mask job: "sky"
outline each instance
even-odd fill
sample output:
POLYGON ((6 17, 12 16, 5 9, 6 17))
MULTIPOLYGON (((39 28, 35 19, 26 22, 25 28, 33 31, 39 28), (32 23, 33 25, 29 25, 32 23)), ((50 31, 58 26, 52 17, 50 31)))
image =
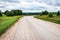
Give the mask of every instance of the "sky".
POLYGON ((58 11, 59 10, 60 12, 60 0, 0 0, 0 10, 2 10, 2 11, 16 9, 14 10, 18 9, 22 10, 24 12, 38 12, 46 10, 52 12, 58 11))

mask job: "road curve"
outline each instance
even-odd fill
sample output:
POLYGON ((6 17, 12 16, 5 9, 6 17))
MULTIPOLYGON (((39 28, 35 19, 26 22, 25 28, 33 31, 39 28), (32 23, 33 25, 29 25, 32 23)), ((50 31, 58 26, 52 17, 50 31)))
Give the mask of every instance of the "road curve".
POLYGON ((38 19, 37 19, 32 16, 25 16, 22 18, 14 25, 8 30, 7 29, 6 33, 3 34, 0 38, 0 40, 60 40, 60 25, 58 24, 53 23, 51 22, 45 21, 38 19))

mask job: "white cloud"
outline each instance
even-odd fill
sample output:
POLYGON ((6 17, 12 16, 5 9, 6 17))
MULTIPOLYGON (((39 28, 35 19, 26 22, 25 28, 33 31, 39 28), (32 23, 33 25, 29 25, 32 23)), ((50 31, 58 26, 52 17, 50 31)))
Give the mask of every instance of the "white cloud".
POLYGON ((48 1, 44 0, 45 1, 39 0, 41 1, 37 0, 38 1, 32 0, 24 0, 20 1, 22 0, 16 0, 19 2, 11 2, 5 1, 7 2, 1 1, 0 2, 0 10, 9 10, 16 9, 20 9, 24 11, 28 11, 26 10, 31 11, 41 11, 45 10, 52 11, 56 11, 60 10, 60 6, 55 6, 56 2, 57 1, 52 0, 50 1, 46 0, 48 1), (2 5, 4 8, 1 8, 2 5), (45 2, 46 2, 46 3, 45 4, 45 2), (50 3, 51 2, 53 3, 50 3))

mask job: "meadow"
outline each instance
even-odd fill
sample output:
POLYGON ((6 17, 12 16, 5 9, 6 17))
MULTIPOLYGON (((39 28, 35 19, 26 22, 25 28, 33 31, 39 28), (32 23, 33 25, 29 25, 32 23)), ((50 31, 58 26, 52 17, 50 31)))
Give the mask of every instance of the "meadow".
POLYGON ((8 16, 10 17, 3 15, 5 16, 0 17, 0 35, 4 33, 7 29, 11 27, 11 25, 12 25, 20 18, 22 17, 20 16, 8 16))
POLYGON ((36 18, 48 21, 55 23, 60 24, 60 16, 53 15, 55 16, 52 17, 48 17, 48 15, 41 15, 43 16, 38 15, 37 16, 33 16, 36 18))

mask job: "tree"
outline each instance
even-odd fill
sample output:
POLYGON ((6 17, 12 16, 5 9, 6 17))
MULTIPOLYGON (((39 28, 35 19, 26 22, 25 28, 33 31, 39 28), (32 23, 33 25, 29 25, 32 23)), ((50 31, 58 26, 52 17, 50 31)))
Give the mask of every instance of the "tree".
POLYGON ((60 15, 60 11, 58 11, 57 14, 58 17, 60 15))
POLYGON ((45 12, 45 15, 49 14, 48 13, 47 9, 45 12))
POLYGON ((9 12, 10 16, 14 16, 14 12, 12 11, 9 12))
POLYGON ((22 10, 16 10, 16 15, 22 15, 22 10))
POLYGON ((4 13, 5 15, 10 16, 18 15, 22 15, 22 10, 13 10, 9 11, 7 9, 4 13))
POLYGON ((43 16, 44 15, 47 15, 48 13, 48 11, 46 10, 44 11, 42 11, 43 16))
POLYGON ((15 16, 16 15, 22 15, 22 10, 12 10, 15 16))
POLYGON ((22 10, 18 10, 20 16, 21 14, 22 16, 22 10))
POLYGON ((0 16, 2 16, 2 13, 0 9, 0 16))
POLYGON ((53 17, 53 15, 54 14, 50 13, 49 12, 48 17, 53 17))
POLYGON ((7 10, 4 12, 5 16, 7 12, 10 12, 7 10))
POLYGON ((41 16, 44 14, 40 13, 40 17, 41 16))
POLYGON ((8 16, 14 16, 14 13, 12 11, 8 11, 8 10, 4 13, 8 16))
POLYGON ((7 9, 7 12, 6 10, 4 14, 7 16, 9 16, 9 11, 7 9))

